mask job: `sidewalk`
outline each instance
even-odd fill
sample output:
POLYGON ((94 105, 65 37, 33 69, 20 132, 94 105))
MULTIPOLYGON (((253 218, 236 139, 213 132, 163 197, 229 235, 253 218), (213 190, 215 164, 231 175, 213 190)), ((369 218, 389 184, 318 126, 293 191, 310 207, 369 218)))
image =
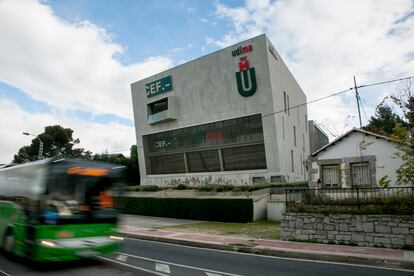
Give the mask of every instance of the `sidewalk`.
POLYGON ((164 242, 205 248, 225 250, 264 255, 293 258, 345 263, 360 264, 375 266, 399 268, 410 269, 414 270, 414 251, 378 248, 348 246, 307 243, 258 239, 251 239, 227 236, 222 236, 194 233, 189 233, 170 231, 151 229, 125 225, 120 227, 125 236, 148 240, 164 242))

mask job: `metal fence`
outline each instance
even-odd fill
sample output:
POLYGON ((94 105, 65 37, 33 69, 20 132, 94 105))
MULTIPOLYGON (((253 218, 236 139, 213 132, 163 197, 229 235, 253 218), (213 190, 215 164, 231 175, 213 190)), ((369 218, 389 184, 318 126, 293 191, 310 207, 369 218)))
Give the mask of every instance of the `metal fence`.
POLYGON ((311 189, 286 189, 285 193, 286 197, 286 206, 288 207, 300 203, 308 205, 351 205, 356 206, 385 204, 393 201, 394 202, 403 199, 414 199, 414 186, 408 187, 392 187, 388 188, 372 187, 339 188, 311 189))

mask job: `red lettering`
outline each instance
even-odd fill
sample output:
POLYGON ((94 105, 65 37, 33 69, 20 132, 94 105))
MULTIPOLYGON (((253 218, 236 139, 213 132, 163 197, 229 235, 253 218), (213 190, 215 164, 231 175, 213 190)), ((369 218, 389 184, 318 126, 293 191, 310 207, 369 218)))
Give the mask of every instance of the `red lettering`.
POLYGON ((224 137, 222 131, 218 130, 213 132, 208 132, 205 134, 205 138, 207 143, 221 142, 222 141, 224 137))

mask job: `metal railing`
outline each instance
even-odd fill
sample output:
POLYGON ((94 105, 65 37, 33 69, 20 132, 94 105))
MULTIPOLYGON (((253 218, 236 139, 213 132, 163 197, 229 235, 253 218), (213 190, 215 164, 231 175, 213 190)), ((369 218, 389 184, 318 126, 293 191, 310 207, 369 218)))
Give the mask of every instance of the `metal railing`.
POLYGON ((287 209, 291 206, 300 203, 308 205, 328 205, 351 206, 372 205, 385 204, 403 199, 412 198, 414 201, 414 189, 413 185, 408 187, 392 187, 388 188, 372 187, 337 188, 309 189, 308 188, 302 189, 286 189, 285 193, 286 197, 286 205, 287 209))

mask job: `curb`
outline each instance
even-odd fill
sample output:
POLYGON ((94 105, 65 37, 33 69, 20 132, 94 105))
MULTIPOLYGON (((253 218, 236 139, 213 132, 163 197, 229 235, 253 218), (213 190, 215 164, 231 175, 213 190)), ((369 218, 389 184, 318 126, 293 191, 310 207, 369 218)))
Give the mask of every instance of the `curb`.
POLYGON ((135 238, 143 240, 153 241, 174 244, 196 247, 201 248, 214 249, 226 251, 245 253, 260 255, 286 258, 299 259, 322 261, 360 265, 365 265, 377 267, 414 270, 414 261, 395 259, 385 259, 375 256, 346 255, 340 254, 332 254, 332 252, 304 251, 273 248, 275 249, 253 247, 237 245, 231 245, 217 244, 195 241, 191 241, 171 238, 159 237, 145 235, 125 233, 123 232, 124 237, 129 238, 135 238))

